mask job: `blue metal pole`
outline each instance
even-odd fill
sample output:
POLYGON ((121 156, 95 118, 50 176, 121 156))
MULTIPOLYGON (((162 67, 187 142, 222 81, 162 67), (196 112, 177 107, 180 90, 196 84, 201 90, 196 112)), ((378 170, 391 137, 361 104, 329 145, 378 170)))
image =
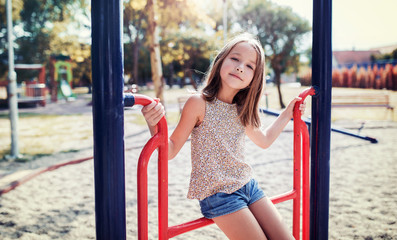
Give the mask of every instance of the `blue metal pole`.
POLYGON ((94 152, 95 190, 96 234, 96 239, 126 239, 125 189, 124 160, 124 121, 123 98, 123 56, 122 33, 122 2, 119 0, 92 0, 91 4, 92 8, 92 66, 93 108, 94 152))
POLYGON ((332 5, 332 0, 313 0, 313 22, 312 71, 312 85, 319 90, 312 99, 312 109, 311 148, 311 184, 310 215, 310 239, 315 239, 320 240, 328 239, 329 215, 329 190, 330 168, 330 150, 331 116, 332 69, 332 45, 331 41, 332 5))
MULTIPOLYGON (((345 129, 334 127, 331 126, 331 131, 332 131, 350 136, 369 141, 372 143, 378 143, 377 139, 368 136, 364 136, 357 134, 354 133, 345 129)), ((259 108, 259 111, 262 113, 267 114, 272 116, 276 116, 276 117, 280 115, 280 112, 278 111, 271 110, 267 108, 259 108)), ((307 120, 303 119, 307 126, 310 133, 311 121, 312 120, 307 120)))

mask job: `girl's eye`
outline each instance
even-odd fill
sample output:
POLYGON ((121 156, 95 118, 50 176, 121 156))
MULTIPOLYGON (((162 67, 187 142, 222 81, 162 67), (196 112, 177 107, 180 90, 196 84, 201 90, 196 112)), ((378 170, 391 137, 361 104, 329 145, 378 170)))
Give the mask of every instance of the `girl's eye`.
POLYGON ((238 59, 234 57, 232 57, 230 58, 234 61, 238 61, 238 59))
POLYGON ((254 68, 250 65, 248 65, 246 66, 252 70, 254 70, 254 68))

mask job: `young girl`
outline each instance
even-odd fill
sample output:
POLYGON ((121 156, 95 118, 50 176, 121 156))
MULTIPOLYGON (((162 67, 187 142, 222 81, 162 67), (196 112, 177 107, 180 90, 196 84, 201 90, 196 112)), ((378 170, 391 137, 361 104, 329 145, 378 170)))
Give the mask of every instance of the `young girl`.
MULTIPOLYGON (((246 134, 256 145, 262 148, 267 148, 275 141, 292 117, 294 104, 301 99, 297 97, 290 102, 287 107, 280 115, 265 131, 261 131, 258 105, 264 86, 264 72, 265 60, 262 46, 256 38, 247 34, 242 34, 229 41, 218 54, 210 67, 206 80, 207 84, 200 94, 193 95, 189 98, 184 106, 179 123, 169 139, 169 159, 174 158, 191 134, 191 145, 192 167, 188 198, 199 200, 201 211, 204 216, 213 220, 229 239, 248 239, 252 240, 263 239, 293 239, 292 235, 282 221, 278 212, 272 203, 258 186, 257 182, 252 177, 252 168, 244 161, 244 142, 246 134)), ((165 115, 163 106, 159 103, 154 102, 141 109, 153 136, 156 132, 156 124, 165 115)), ((300 107, 300 111, 304 112, 305 106, 304 102, 300 107)))

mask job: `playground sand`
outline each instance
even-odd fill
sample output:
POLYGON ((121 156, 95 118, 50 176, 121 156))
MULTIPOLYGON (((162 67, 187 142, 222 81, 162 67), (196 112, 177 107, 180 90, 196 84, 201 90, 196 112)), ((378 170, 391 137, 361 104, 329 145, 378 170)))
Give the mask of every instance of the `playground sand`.
MULTIPOLYGON (((397 182, 397 154, 395 150, 397 139, 397 123, 389 121, 367 121, 360 133, 379 139, 377 144, 333 132, 331 136, 331 158, 329 228, 329 239, 397 239, 397 191, 395 186, 397 182)), ((96 239, 93 160, 89 160, 79 164, 66 166, 40 175, 0 197, 0 239, 96 239)), ((257 180, 268 196, 274 196, 290 190, 292 186, 292 163, 293 159, 292 144, 292 123, 285 130, 269 149, 263 150, 257 147, 248 140, 246 148, 247 160, 252 166, 257 180)), ((188 141, 175 159, 169 162, 169 226, 180 224, 201 217, 197 200, 186 199, 190 170, 190 142, 188 141)), ((126 124, 125 129, 126 161, 125 166, 127 239, 137 239, 136 163, 142 147, 149 138, 149 134, 145 126, 130 124, 126 124)), ((149 239, 157 239, 157 174, 156 155, 153 155, 149 165, 149 239)), ((77 152, 55 154, 37 159, 35 164, 30 164, 29 169, 33 173, 36 169, 49 165, 92 156, 92 148, 77 152)), ((173 238, 197 240, 227 239, 214 224, 173 238)), ((290 201, 276 205, 288 227, 292 226, 292 204, 290 201)), ((356 133, 362 122, 349 121, 337 122, 338 126, 347 127, 356 133)), ((272 121, 275 117, 263 116, 264 126, 272 121)), ((79 142, 75 142, 75 148, 79 150, 79 142)), ((24 174, 19 167, 16 173, 24 174)), ((173 126, 169 126, 172 133, 173 126)))
MULTIPOLYGON (((332 132, 330 198, 329 239, 397 239, 397 191, 395 187, 397 180, 397 155, 395 149, 397 130, 397 124, 390 122, 369 122, 360 133, 377 138, 380 142, 376 144, 332 132)), ((0 239, 95 239, 94 181, 92 160, 75 165, 71 165, 42 174, 0 197, 0 239)), ((270 149, 262 150, 247 141, 247 160, 254 169, 256 178, 268 196, 273 196, 289 190, 292 186, 292 125, 290 124, 270 149)), ((175 225, 201 217, 197 201, 186 199, 190 168, 190 142, 187 142, 177 157, 169 163, 169 225, 175 225)), ((142 146, 150 136, 144 127, 130 124, 126 128, 126 199, 127 239, 137 239, 136 163, 142 146)), ((156 156, 153 156, 149 169, 149 239, 157 239, 157 179, 156 156)), ((214 224, 176 237, 173 239, 227 239, 214 224)), ((291 218, 292 204, 289 202, 276 205, 287 224, 291 228, 291 218)), ((59 161, 75 160, 77 156, 59 155, 52 156, 59 161)), ((267 123, 275 118, 266 116, 263 121, 267 123)), ((90 152, 84 152, 78 157, 85 157, 90 152)))

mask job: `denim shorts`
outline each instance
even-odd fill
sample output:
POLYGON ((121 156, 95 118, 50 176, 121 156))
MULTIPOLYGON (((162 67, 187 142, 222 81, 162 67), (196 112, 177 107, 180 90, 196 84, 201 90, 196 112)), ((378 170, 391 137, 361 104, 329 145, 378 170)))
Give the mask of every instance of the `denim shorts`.
POLYGON ((252 178, 248 183, 238 190, 230 194, 220 192, 210 196, 200 201, 199 201, 201 209, 202 214, 207 218, 211 219, 217 217, 229 214, 245 208, 264 197, 265 197, 263 190, 259 188, 257 181, 252 178))

